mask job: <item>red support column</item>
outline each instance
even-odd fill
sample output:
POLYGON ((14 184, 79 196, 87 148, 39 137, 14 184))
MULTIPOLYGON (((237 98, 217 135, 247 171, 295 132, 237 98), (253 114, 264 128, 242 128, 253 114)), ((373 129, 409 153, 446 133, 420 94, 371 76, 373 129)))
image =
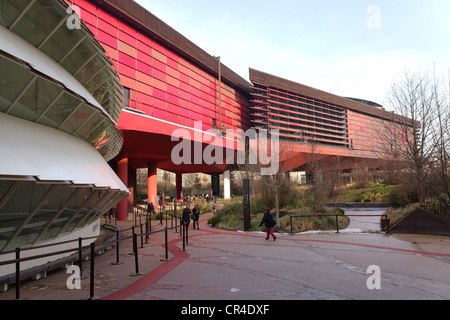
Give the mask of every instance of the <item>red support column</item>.
POLYGON ((153 163, 149 163, 148 166, 148 201, 149 203, 153 202, 155 208, 157 211, 158 206, 157 201, 157 165, 153 163))
POLYGON ((134 208, 137 204, 137 194, 136 190, 137 182, 137 178, 136 173, 137 175, 137 170, 129 166, 128 171, 128 187, 130 191, 130 195, 128 199, 128 212, 133 212, 134 208))
MULTIPOLYGON (((121 179, 124 184, 128 187, 128 158, 126 155, 120 160, 119 160, 117 168, 119 178, 121 179)), ((118 217, 117 217, 119 221, 126 221, 128 218, 128 198, 123 200, 118 204, 118 214, 117 212, 118 217)))
POLYGON ((181 201, 182 199, 182 174, 178 174, 177 172, 176 177, 176 188, 177 192, 176 196, 178 201, 181 201))

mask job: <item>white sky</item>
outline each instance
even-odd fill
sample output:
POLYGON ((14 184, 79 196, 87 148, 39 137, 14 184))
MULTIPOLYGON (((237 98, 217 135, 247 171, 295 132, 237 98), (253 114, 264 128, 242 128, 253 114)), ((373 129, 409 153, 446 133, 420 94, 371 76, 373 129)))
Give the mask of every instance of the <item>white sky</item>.
POLYGON ((365 99, 386 105, 386 95, 395 79, 407 71, 433 74, 434 65, 438 77, 448 81, 450 62, 450 1, 446 0, 320 0, 316 1, 308 0, 234 0, 222 1, 200 0, 134 0, 144 7, 211 55, 221 56, 222 62, 245 79, 249 78, 249 67, 338 95, 365 99))

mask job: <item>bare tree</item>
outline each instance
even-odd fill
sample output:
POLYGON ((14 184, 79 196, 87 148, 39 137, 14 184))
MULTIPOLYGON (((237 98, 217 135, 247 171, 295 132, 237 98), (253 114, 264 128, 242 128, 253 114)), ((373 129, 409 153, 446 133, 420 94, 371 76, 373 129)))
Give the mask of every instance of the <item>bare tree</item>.
POLYGON ((434 147, 434 153, 432 169, 432 183, 429 185, 429 189, 434 197, 438 200, 439 206, 437 210, 439 214, 443 214, 448 218, 450 218, 450 166, 449 162, 450 156, 450 108, 449 92, 445 92, 440 82, 434 80, 433 89, 436 113, 436 118, 435 123, 432 128, 433 130, 432 139, 434 147))
POLYGON ((396 171, 399 182, 407 187, 413 192, 417 199, 421 204, 425 201, 427 193, 427 186, 429 182, 431 163, 435 149, 435 145, 432 140, 433 136, 433 125, 436 119, 436 101, 432 84, 426 76, 412 75, 405 73, 403 79, 392 86, 389 96, 389 102, 394 112, 393 116, 394 122, 385 121, 380 135, 385 147, 382 153, 384 159, 401 166, 396 171))
POLYGON ((311 174, 312 180, 308 191, 311 196, 312 200, 311 206, 314 213, 320 213, 324 208, 327 196, 330 192, 330 184, 333 184, 330 179, 326 178, 327 174, 329 176, 325 171, 325 165, 328 161, 328 158, 324 158, 319 151, 319 145, 313 137, 309 138, 305 138, 305 142, 309 149, 309 163, 308 161, 309 173, 311 174))
POLYGON ((253 144, 253 149, 249 143, 249 148, 246 152, 246 158, 245 163, 238 164, 239 170, 243 173, 242 177, 254 182, 259 181, 263 187, 267 188, 274 197, 277 226, 280 227, 280 190, 290 181, 287 174, 290 168, 285 165, 293 157, 293 144, 288 141, 279 140, 278 131, 270 133, 266 132, 257 136, 257 143, 253 144), (253 161, 250 160, 253 154, 253 161))
MULTIPOLYGON (((277 170, 273 172, 269 175, 260 175, 261 181, 263 184, 271 190, 274 196, 276 219, 278 228, 281 226, 280 221, 280 190, 287 185, 290 181, 288 175, 290 168, 286 166, 294 154, 293 147, 293 143, 289 141, 281 140, 278 144, 278 151, 270 150, 270 152, 278 152, 278 157, 277 170)), ((267 152, 263 149, 266 145, 268 149, 269 148, 268 144, 260 144, 260 147, 263 146, 258 152, 267 152)))

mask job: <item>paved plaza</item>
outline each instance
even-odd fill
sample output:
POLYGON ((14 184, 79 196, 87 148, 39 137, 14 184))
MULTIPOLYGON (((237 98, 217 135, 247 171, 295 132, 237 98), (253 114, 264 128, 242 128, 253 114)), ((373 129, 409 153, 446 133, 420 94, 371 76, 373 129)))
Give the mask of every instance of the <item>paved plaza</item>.
MULTIPOLYGON (((256 232, 248 233, 224 231, 211 228, 207 224, 208 214, 201 217, 200 230, 189 230, 189 242, 183 251, 182 237, 174 230, 168 230, 169 261, 165 261, 164 232, 150 236, 149 242, 139 249, 139 275, 135 275, 135 259, 132 254, 132 241, 124 241, 120 247, 120 265, 112 265, 116 260, 115 248, 95 258, 95 300, 177 300, 202 301, 207 300, 260 301, 295 300, 450 300, 450 238, 441 236, 409 235, 386 235, 375 230, 380 227, 369 220, 363 222, 359 217, 350 224, 349 228, 340 232, 327 232, 300 234, 279 234, 276 242, 265 240, 265 234, 256 232), (365 226, 368 230, 359 229, 365 226)), ((21 298, 28 300, 85 300, 89 298, 89 261, 83 264, 83 276, 81 290, 68 290, 66 282, 70 275, 62 271, 53 273, 38 281, 24 281, 21 286, 21 298)), ((8 292, 0 294, 0 300, 15 300, 14 285, 8 292)), ((132 225, 132 221, 120 223, 124 229, 132 225)), ((154 222, 153 230, 163 229, 158 222, 154 222)))

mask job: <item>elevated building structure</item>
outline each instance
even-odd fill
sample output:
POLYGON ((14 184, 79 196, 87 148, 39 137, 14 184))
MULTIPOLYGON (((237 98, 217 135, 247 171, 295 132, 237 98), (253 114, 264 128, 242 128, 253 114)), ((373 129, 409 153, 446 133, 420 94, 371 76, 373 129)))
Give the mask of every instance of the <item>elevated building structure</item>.
MULTIPOLYGON (((120 152, 124 139, 117 125, 123 105, 122 86, 113 65, 91 32, 81 24, 76 24, 77 28, 69 28, 71 10, 63 0, 3 0, 0 6, 0 252, 10 251, 18 247, 27 247, 81 237, 94 237, 100 234, 99 221, 100 217, 124 198, 128 197, 129 191, 107 163, 120 152)), ((39 260, 22 264, 23 269, 43 262, 39 260)), ((0 267, 0 275, 6 274, 11 266, 0 267)))
POLYGON ((341 168, 354 168, 359 166, 376 168, 379 164, 379 160, 387 150, 387 144, 392 143, 391 139, 402 141, 405 137, 406 133, 400 130, 408 120, 387 111, 380 105, 366 100, 342 97, 260 71, 250 68, 251 94, 251 114, 252 128, 271 131, 275 129, 279 130, 280 138, 288 144, 289 161, 285 161, 285 171, 295 170, 302 170, 311 160, 312 146, 317 158, 339 158, 341 168))
POLYGON ((248 82, 221 63, 220 58, 210 55, 132 0, 2 0, 0 7, 0 191, 0 251, 60 239, 63 235, 98 234, 98 219, 106 211, 117 205, 119 219, 126 220, 136 198, 136 169, 148 168, 148 201, 157 203, 157 168, 176 173, 177 196, 181 198, 182 174, 202 172, 217 177, 220 173, 225 175, 225 198, 229 195, 229 171, 236 165, 225 161, 226 149, 222 156, 224 161, 210 162, 198 156, 215 144, 236 151, 235 139, 226 135, 226 131, 256 129, 279 130, 282 141, 290 144, 292 150, 283 163, 284 171, 302 171, 311 160, 309 148, 311 144, 317 145, 316 153, 325 158, 341 157, 349 169, 359 165, 362 160, 375 160, 375 151, 385 144, 377 132, 383 127, 403 135, 396 128, 396 118, 379 105, 361 100, 341 97, 252 69, 248 82), (177 163, 173 157, 173 150, 179 143, 181 135, 186 136, 192 151, 189 162, 177 163))
POLYGON ((122 150, 116 158, 111 161, 111 165, 131 191, 129 199, 119 204, 119 219, 125 219, 136 199, 136 170, 140 168, 148 168, 148 201, 157 203, 157 168, 176 173, 178 198, 181 198, 182 174, 200 172, 216 176, 228 170, 225 164, 208 164, 203 161, 179 165, 174 165, 171 152, 178 141, 172 141, 172 134, 178 130, 187 130, 192 138, 193 150, 195 144, 201 145, 201 153, 216 137, 206 131, 213 129, 224 132, 228 129, 246 129, 250 128, 249 95, 249 83, 220 62, 220 58, 210 55, 135 2, 126 0, 112 0, 100 1, 75 0, 67 2, 80 8, 80 17, 84 24, 88 27, 105 49, 119 74, 124 88, 124 108, 118 123, 124 137, 124 144, 122 150))
POLYGON ((125 219, 136 200, 136 169, 148 168, 148 201, 156 203, 157 195, 157 168, 176 173, 177 197, 181 199, 182 174, 197 172, 208 173, 215 177, 223 172, 225 179, 225 198, 229 195, 229 170, 235 168, 232 164, 220 163, 209 164, 202 159, 194 162, 194 152, 202 153, 212 141, 226 146, 226 129, 280 129, 280 138, 291 143, 293 151, 288 161, 283 161, 286 170, 301 170, 310 160, 307 143, 315 142, 319 147, 316 151, 326 157, 339 157, 347 161, 347 167, 357 166, 361 159, 371 160, 376 159, 374 150, 384 143, 378 134, 378 129, 393 120, 392 114, 383 110, 379 105, 361 100, 344 98, 255 70, 250 68, 250 83, 221 63, 220 58, 209 54, 134 1, 126 0, 105 0, 100 2, 88 0, 65 0, 72 5, 80 9, 80 17, 106 51, 117 70, 124 88, 124 108, 118 123, 124 137, 124 144, 120 153, 110 163, 132 194, 119 205, 119 219, 125 219), (179 141, 172 135, 179 130, 187 130, 192 144, 192 161, 176 165, 172 158, 172 152, 179 141), (218 138, 206 131, 217 128, 221 133, 218 138))

